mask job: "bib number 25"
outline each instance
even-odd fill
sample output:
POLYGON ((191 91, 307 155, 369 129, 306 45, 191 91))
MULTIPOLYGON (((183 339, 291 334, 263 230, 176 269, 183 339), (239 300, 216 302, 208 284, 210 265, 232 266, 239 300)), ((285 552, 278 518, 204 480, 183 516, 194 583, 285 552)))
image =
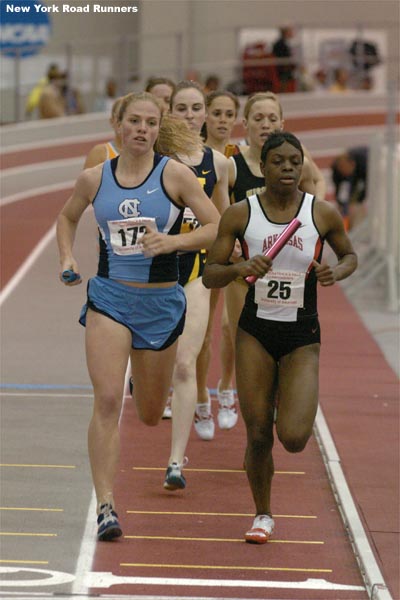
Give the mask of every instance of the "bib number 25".
POLYGON ((268 283, 268 288, 267 297, 269 298, 286 300, 290 298, 291 294, 291 281, 282 281, 270 280, 268 283))

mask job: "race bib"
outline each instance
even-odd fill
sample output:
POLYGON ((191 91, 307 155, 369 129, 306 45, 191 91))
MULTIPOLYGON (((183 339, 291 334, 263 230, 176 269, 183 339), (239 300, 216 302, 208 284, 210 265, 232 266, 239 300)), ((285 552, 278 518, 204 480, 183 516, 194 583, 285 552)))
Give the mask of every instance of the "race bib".
POLYGON ((147 218, 141 217, 133 218, 127 218, 129 219, 107 221, 110 233, 110 242, 114 253, 118 255, 122 255, 143 254, 143 247, 141 240, 146 231, 147 226, 157 231, 157 228, 155 222, 155 218, 147 218))
POLYGON ((255 302, 262 308, 280 307, 303 308, 304 302, 305 273, 301 273, 292 271, 269 271, 262 279, 258 279, 255 284, 255 302))

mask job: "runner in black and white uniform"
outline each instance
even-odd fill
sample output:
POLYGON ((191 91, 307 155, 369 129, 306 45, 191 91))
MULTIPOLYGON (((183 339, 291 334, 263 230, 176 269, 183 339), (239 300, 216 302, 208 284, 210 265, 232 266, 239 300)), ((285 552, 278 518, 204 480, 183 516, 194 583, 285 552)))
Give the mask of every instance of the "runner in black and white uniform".
MULTIPOLYGON (((255 194, 259 194, 265 191, 265 179, 260 169, 260 158, 263 145, 271 134, 283 130, 284 123, 281 105, 277 96, 271 92, 262 92, 251 95, 244 106, 243 118, 248 146, 240 145, 240 154, 233 156, 229 159, 230 165, 229 182, 231 193, 231 203, 236 203, 255 194)), ((225 290, 225 299, 232 336, 235 340, 239 317, 243 307, 247 291, 247 283, 240 278, 228 285, 225 290)), ((302 191, 314 194, 322 200, 324 196, 324 178, 303 146, 304 158, 299 186, 302 191)))
POLYGON ((239 401, 247 432, 246 470, 254 501, 256 517, 251 528, 245 535, 246 542, 266 543, 274 530, 271 508, 271 487, 274 470, 272 451, 274 440, 274 398, 277 387, 279 395, 279 409, 276 422, 277 437, 288 452, 301 452, 311 436, 318 403, 318 381, 320 338, 317 310, 316 283, 327 287, 351 275, 357 264, 357 259, 339 213, 333 205, 298 189, 304 158, 303 148, 298 139, 288 132, 270 134, 262 149, 260 166, 265 178, 266 191, 232 205, 222 216, 217 237, 210 251, 203 277, 206 287, 224 287, 239 277, 255 276, 259 279, 249 288, 239 322, 236 339, 236 378, 239 401), (273 261, 264 254, 282 231, 297 216, 302 225, 273 261), (338 258, 334 267, 320 263, 323 241, 327 241, 338 258), (236 238, 242 243, 244 261, 228 264, 236 238))

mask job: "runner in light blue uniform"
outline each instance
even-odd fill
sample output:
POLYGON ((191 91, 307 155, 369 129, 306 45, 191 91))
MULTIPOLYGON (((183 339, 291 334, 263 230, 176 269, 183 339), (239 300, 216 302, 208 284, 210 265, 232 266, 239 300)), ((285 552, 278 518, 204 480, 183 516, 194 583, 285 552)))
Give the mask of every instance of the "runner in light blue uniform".
POLYGON ((164 115, 161 122, 161 110, 157 101, 150 93, 128 94, 122 99, 117 126, 121 141, 121 151, 119 157, 85 170, 79 176, 72 195, 58 217, 57 236, 60 255, 60 278, 66 286, 77 285, 83 280, 79 277, 65 281, 62 276, 64 271, 81 272, 73 253, 73 244, 78 224, 86 208, 92 204, 100 231, 100 249, 98 274, 88 282, 88 302, 83 308, 80 321, 86 326, 86 358, 94 393, 94 407, 88 433, 89 456, 97 500, 98 539, 107 541, 123 535, 115 507, 113 488, 119 460, 119 423, 127 366, 130 359, 134 386, 134 399, 139 417, 146 425, 156 425, 162 415, 170 386, 176 357, 177 339, 183 328, 185 311, 185 296, 178 280, 177 253, 210 247, 217 233, 218 211, 199 185, 196 177, 190 169, 177 161, 162 157, 154 151, 155 144, 160 144, 164 153, 173 155, 188 151, 196 151, 199 146, 198 136, 194 136, 183 123, 178 123, 164 115), (202 226, 189 234, 179 232, 185 207, 189 207, 202 226))

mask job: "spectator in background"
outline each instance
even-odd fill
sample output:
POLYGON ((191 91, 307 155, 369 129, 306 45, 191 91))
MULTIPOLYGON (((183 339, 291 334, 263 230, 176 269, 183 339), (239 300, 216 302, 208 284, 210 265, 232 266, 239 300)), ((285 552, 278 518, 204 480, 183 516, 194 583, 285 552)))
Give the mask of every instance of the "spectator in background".
POLYGON ((50 82, 54 77, 58 77, 61 73, 59 68, 57 64, 53 63, 50 64, 44 77, 40 79, 38 83, 34 86, 30 92, 26 101, 25 109, 25 113, 27 117, 32 116, 33 112, 38 108, 41 96, 45 88, 50 82))
POLYGON ((272 55, 278 59, 285 59, 287 64, 279 64, 279 61, 276 66, 280 85, 279 92, 295 92, 295 74, 296 66, 295 61, 291 62, 289 59, 293 58, 293 51, 290 42, 294 36, 294 28, 290 25, 280 27, 280 36, 272 47, 272 55))
POLYGON ((105 91, 104 95, 96 100, 94 109, 96 113, 98 111, 104 112, 111 113, 114 102, 117 100, 118 96, 117 90, 118 88, 116 80, 112 78, 108 78, 105 84, 105 91))
POLYGON ((361 90, 369 91, 373 89, 374 85, 374 83, 373 78, 369 75, 365 75, 359 81, 356 89, 361 90))
POLYGON ((221 86, 220 78, 216 75, 211 75, 207 76, 205 81, 204 88, 204 92, 205 94, 209 94, 210 92, 218 90, 221 86))
POLYGON ((362 87, 363 80, 370 79, 371 70, 382 62, 379 53, 377 45, 373 42, 360 39, 355 39, 351 45, 349 51, 350 57, 351 55, 352 64, 357 85, 357 89, 372 89, 362 87))
POLYGON ((313 91, 315 87, 314 77, 311 75, 306 66, 303 64, 299 66, 297 80, 298 87, 297 91, 302 91, 304 92, 313 91))
POLYGON ((64 98, 66 114, 69 115, 83 114, 85 110, 84 104, 79 90, 72 87, 68 71, 63 72, 63 84, 61 88, 62 93, 64 98))
POLYGON ((335 187, 335 198, 343 218, 346 229, 350 229, 361 220, 365 215, 365 209, 363 205, 367 194, 368 146, 361 146, 348 149, 337 157, 331 167, 331 174, 333 183, 335 187))
POLYGON ((320 68, 315 72, 314 77, 314 86, 313 90, 317 92, 323 91, 327 91, 328 87, 328 80, 327 73, 324 69, 320 68))
POLYGON ((63 94, 63 89, 65 85, 65 78, 63 73, 55 71, 48 76, 49 81, 44 87, 41 93, 38 104, 39 118, 44 119, 61 117, 67 115, 65 98, 63 94))
POLYGON ((332 83, 329 87, 329 91, 334 92, 345 92, 349 90, 349 72, 346 68, 341 67, 334 69, 334 79, 332 83))

